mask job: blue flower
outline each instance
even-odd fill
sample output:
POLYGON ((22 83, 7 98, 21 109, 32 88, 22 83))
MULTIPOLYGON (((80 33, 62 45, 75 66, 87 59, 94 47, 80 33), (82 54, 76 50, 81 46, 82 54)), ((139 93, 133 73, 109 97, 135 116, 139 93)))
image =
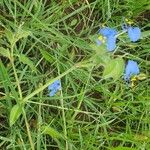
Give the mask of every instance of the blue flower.
POLYGON ((140 39, 141 33, 141 31, 139 27, 128 27, 128 35, 131 41, 134 42, 135 42, 140 39))
POLYGON ((125 79, 127 81, 129 81, 131 77, 131 76, 136 75, 138 75, 140 71, 138 66, 137 62, 132 60, 128 60, 125 70, 124 80, 125 79))
MULTIPOLYGON (((117 33, 116 29, 114 29, 107 27, 105 27, 99 30, 99 34, 100 34, 104 37, 106 38, 106 42, 107 50, 109 51, 113 51, 116 47, 116 37, 117 33)), ((105 42, 103 41, 99 38, 98 38, 96 42, 98 44, 96 45, 100 45, 105 42)))
POLYGON ((99 33, 103 35, 103 36, 108 38, 110 36, 115 36, 117 33, 116 29, 114 29, 107 27, 105 27, 101 29, 100 28, 99 33))
POLYGON ((60 80, 56 80, 56 81, 52 83, 52 84, 48 86, 49 94, 49 96, 54 96, 57 92, 58 91, 61 89, 61 85, 60 80))
POLYGON ((106 42, 107 48, 108 51, 113 51, 116 47, 116 37, 114 36, 109 36, 107 39, 107 44, 106 42))

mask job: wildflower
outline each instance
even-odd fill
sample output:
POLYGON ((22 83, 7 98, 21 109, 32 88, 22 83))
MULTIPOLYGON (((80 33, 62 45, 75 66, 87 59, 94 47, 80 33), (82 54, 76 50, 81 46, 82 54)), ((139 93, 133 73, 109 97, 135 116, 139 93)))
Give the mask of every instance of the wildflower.
POLYGON ((101 29, 100 28, 99 33, 105 37, 109 38, 107 37, 111 36, 115 36, 117 33, 118 32, 114 29, 107 27, 105 27, 101 29))
POLYGON ((131 77, 131 76, 136 75, 138 75, 140 71, 139 72, 139 68, 137 62, 132 60, 128 60, 125 70, 125 71, 124 79, 127 81, 129 81, 131 77))
POLYGON ((61 89, 61 85, 60 80, 58 80, 54 81, 51 85, 48 86, 49 93, 49 96, 54 96, 57 92, 58 91, 61 89))
POLYGON ((134 42, 135 42, 140 39, 141 33, 141 31, 139 27, 130 27, 132 26, 128 27, 128 35, 131 41, 134 42))
MULTIPOLYGON (((101 29, 100 28, 99 33, 100 33, 102 37, 105 37, 102 39, 106 38, 106 43, 108 52, 109 51, 113 51, 116 47, 116 37, 117 31, 114 29, 107 27, 105 27, 101 29)), ((98 37, 97 44, 100 45, 105 42, 103 41, 105 40, 102 40, 99 38, 98 37)))
POLYGON ((114 36, 109 36, 107 39, 107 44, 106 42, 107 48, 108 51, 113 51, 116 47, 116 37, 114 36))
POLYGON ((140 39, 141 33, 141 31, 139 27, 134 27, 130 26, 134 23, 133 21, 123 17, 123 21, 122 26, 123 31, 127 31, 128 33, 128 35, 130 39, 130 41, 135 42, 140 39))

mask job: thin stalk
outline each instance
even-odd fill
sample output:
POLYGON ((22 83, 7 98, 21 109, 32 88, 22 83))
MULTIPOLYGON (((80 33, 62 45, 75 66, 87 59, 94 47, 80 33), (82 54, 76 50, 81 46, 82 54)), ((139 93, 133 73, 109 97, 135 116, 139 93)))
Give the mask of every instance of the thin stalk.
POLYGON ((22 110, 25 121, 27 132, 30 144, 31 148, 31 150, 35 150, 34 147, 33 141, 32 140, 31 133, 29 127, 29 125, 27 119, 26 114, 24 110, 24 107, 22 110))
MULTIPOLYGON (((63 130, 66 141, 65 140, 66 144, 65 150, 68 150, 68 145, 67 136, 67 132, 66 119, 64 107, 64 101, 63 97, 62 88, 60 92, 61 94, 60 104, 62 108, 62 112, 63 124, 64 127, 63 130)), ((57 62, 58 73, 60 76, 60 70, 59 67, 57 62)), ((61 83, 61 82, 60 81, 60 83, 61 83)))
MULTIPOLYGON (((42 109, 41 105, 40 103, 39 107, 38 112, 38 129, 37 133, 38 131, 37 136, 37 148, 35 149, 40 150, 41 148, 41 126, 42 122, 41 111, 41 107, 42 109)), ((42 99, 42 95, 43 93, 42 92, 39 94, 40 102, 41 104, 42 99)))
POLYGON ((13 51, 13 47, 14 43, 11 47, 11 55, 10 53, 11 57, 10 55, 10 60, 13 70, 16 82, 19 94, 20 98, 21 100, 22 98, 22 93, 21 88, 19 82, 19 80, 16 70, 14 63, 13 51))
MULTIPOLYGON (((85 92, 88 84, 90 80, 91 75, 94 65, 91 69, 88 79, 83 92, 81 99, 78 104, 77 109, 78 110, 79 110, 84 99, 85 93, 87 92, 85 92)), ((78 112, 76 111, 72 117, 71 121, 72 119, 72 123, 74 121, 76 116, 77 116, 78 112)))

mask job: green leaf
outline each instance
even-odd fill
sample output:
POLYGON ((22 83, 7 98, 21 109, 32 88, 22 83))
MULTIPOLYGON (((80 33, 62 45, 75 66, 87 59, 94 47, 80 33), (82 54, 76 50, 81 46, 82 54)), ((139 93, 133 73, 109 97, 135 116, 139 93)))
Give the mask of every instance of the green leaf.
POLYGON ((47 61, 51 63, 52 61, 53 63, 53 59, 51 55, 46 51, 42 49, 40 49, 40 51, 42 55, 47 61))
POLYGON ((16 42, 22 38, 25 38, 29 36, 30 34, 31 36, 31 32, 30 31, 26 31, 21 28, 23 26, 19 26, 17 31, 15 32, 9 31, 11 30, 6 30, 5 33, 7 38, 11 45, 15 44, 16 42))
POLYGON ((91 50, 91 48, 89 46, 89 42, 88 42, 83 39, 76 37, 74 40, 73 44, 80 48, 82 48, 82 49, 87 51, 88 50, 92 51, 91 50))
POLYGON ((0 47, 0 55, 2 55, 4 57, 10 58, 10 54, 9 49, 6 49, 2 47, 0 47))
POLYGON ((30 31, 26 31, 21 29, 19 29, 16 33, 14 37, 14 41, 15 43, 22 38, 25 38, 29 36, 30 34, 31 36, 31 32, 30 31))
POLYGON ((145 135, 140 134, 136 134, 134 137, 135 140, 138 141, 148 141, 149 139, 149 137, 145 135))
POLYGON ((10 113, 9 123, 11 127, 14 123, 15 123, 21 114, 22 113, 22 109, 20 105, 17 104, 13 106, 10 113))
MULTIPOLYGON (((6 95, 9 97, 10 94, 8 93, 11 93, 13 97, 17 100, 18 100, 18 93, 16 91, 14 86, 11 82, 11 80, 8 72, 6 67, 4 65, 0 59, 0 80, 2 81, 0 81, 3 85, 3 87, 5 90, 6 95)), ((11 107, 11 99, 8 99, 7 104, 8 102, 9 107, 11 107)))
POLYGON ((141 37, 143 39, 144 39, 150 36, 150 31, 143 31, 141 37))
POLYGON ((96 55, 98 54, 93 55, 92 59, 94 63, 96 66, 100 64, 100 65, 105 66, 107 64, 111 61, 110 55, 107 53, 102 54, 104 55, 96 55))
POLYGON ((108 64, 111 60, 110 55, 111 54, 107 52, 105 48, 105 45, 102 45, 98 46, 94 44, 92 44, 89 46, 93 49, 91 50, 94 50, 95 53, 96 51, 95 55, 93 55, 92 59, 95 64, 97 65, 101 64, 102 65, 108 64))
POLYGON ((19 55, 19 60, 23 63, 29 66, 32 70, 33 71, 37 72, 37 70, 33 63, 28 57, 23 54, 19 55))
POLYGON ((43 126, 41 127, 43 134, 47 134, 51 136, 51 137, 55 139, 56 137, 56 139, 63 138, 62 133, 61 135, 58 131, 51 127, 47 126, 43 126))
POLYGON ((73 26, 77 24, 78 20, 76 18, 72 20, 70 24, 70 26, 73 26))
POLYGON ((125 66, 124 62, 122 58, 115 58, 117 59, 113 59, 107 64, 106 64, 104 69, 103 76, 105 79, 108 78, 114 78, 112 79, 116 80, 123 74, 124 70, 124 66, 125 66))
POLYGON ((8 41, 12 44, 13 42, 14 37, 14 33, 9 30, 5 30, 5 34, 8 41))
MULTIPOLYGON (((93 50, 97 53, 96 54, 100 56, 107 52, 105 47, 105 45, 101 45, 99 46, 95 44, 91 44, 90 46, 92 50, 93 50)), ((107 54, 108 54, 109 53, 107 53, 107 54)))
POLYGON ((120 146, 118 147, 113 148, 110 150, 137 150, 135 148, 125 147, 120 146))

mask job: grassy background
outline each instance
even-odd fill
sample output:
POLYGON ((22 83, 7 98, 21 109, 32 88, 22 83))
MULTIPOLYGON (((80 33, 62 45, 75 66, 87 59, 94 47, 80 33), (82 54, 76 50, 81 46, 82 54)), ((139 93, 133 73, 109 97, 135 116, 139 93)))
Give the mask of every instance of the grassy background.
POLYGON ((83 0, 79 1, 75 0, 35 0, 31 1, 25 0, 0 0, 0 47, 3 47, 5 51, 9 50, 11 54, 10 58, 0 56, 0 149, 25 150, 33 149, 38 150, 48 150, 52 149, 57 150, 101 150, 105 149, 116 150, 150 150, 150 97, 149 78, 140 82, 132 89, 127 86, 122 79, 115 81, 111 80, 103 80, 101 77, 101 68, 80 68, 73 70, 69 70, 75 64, 88 58, 93 54, 89 46, 90 40, 97 32, 101 24, 104 23, 109 26, 121 29, 122 16, 132 19, 136 25, 142 29, 143 37, 138 43, 134 44, 119 39, 118 48, 116 55, 120 54, 125 55, 125 60, 132 59, 138 61, 141 72, 149 74, 149 49, 150 45, 149 40, 149 33, 150 25, 149 21, 150 11, 150 2, 147 0, 92 0, 83 0), (40 89, 48 80, 59 76, 67 70, 71 71, 61 78, 62 90, 54 97, 49 97, 47 88, 40 90, 34 95, 27 99, 22 114, 11 128, 9 122, 10 111, 15 104, 19 103, 37 89, 40 89), (20 28, 25 32, 20 32, 17 42, 13 45, 11 42, 11 34, 18 34, 20 28), (50 127, 46 134, 43 134, 42 127, 45 126, 50 127))

